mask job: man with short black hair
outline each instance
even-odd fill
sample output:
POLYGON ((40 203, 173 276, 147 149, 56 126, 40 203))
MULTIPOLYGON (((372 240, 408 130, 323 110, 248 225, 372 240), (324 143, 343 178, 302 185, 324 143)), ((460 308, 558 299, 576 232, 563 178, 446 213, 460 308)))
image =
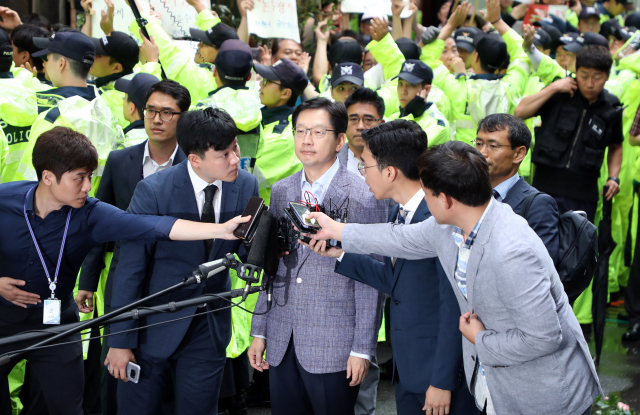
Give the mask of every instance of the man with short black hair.
MULTIPOLYGON (((335 222, 322 213, 311 213, 308 218, 317 220, 321 230, 310 237, 320 241, 320 250, 324 250, 327 239, 341 240, 344 252, 360 254, 382 254, 414 260, 438 257, 455 293, 461 313, 459 327, 463 337, 464 373, 478 408, 488 415, 529 413, 533 407, 538 412, 561 414, 590 414, 593 401, 602 392, 588 346, 570 306, 554 264, 541 240, 509 206, 495 201, 486 159, 475 148, 459 142, 449 142, 427 150, 419 159, 420 177, 428 207, 433 217, 414 225, 379 224, 369 225, 346 224, 335 222)), ((435 408, 425 406, 427 413, 435 408)))
MULTIPOLYGON (((266 315, 267 297, 260 294, 252 321, 253 341, 249 350, 249 357, 252 367, 259 372, 269 368, 271 407, 273 415, 293 414, 353 415, 360 384, 366 376, 371 358, 376 353, 377 337, 381 316, 381 295, 377 290, 334 273, 335 260, 312 255, 309 249, 297 245, 280 260, 274 287, 274 306, 266 315)), ((284 217, 283 209, 293 202, 305 200, 311 210, 320 205, 330 209, 347 211, 348 217, 371 223, 382 223, 387 215, 385 204, 375 200, 364 183, 337 160, 337 154, 344 145, 348 119, 344 105, 322 98, 318 98, 303 102, 292 115, 296 154, 304 166, 302 171, 278 182, 272 188, 271 209, 278 218, 284 217)))
MULTIPOLYGON (((100 160, 99 165, 104 165, 108 154, 122 138, 122 132, 117 126, 117 121, 95 87, 87 84, 87 77, 94 62, 95 54, 95 45, 86 35, 76 32, 58 32, 53 38, 33 38, 35 45, 44 49, 32 55, 36 57, 46 57, 44 66, 54 88, 38 94, 39 115, 33 123, 28 142, 18 144, 23 152, 14 176, 4 180, 32 180, 36 178, 31 159, 31 154, 36 139, 44 132, 58 125, 72 126, 80 132, 88 136, 99 150, 100 160)), ((101 169, 94 174, 92 192, 96 191, 99 184, 101 169)))
MULTIPOLYGON (((37 182, 21 181, 0 185, 0 227, 5 231, 0 234, 0 256, 13 260, 0 262, 0 336, 5 337, 31 330, 41 331, 53 324, 68 324, 78 322, 77 310, 73 300, 73 292, 81 265, 86 256, 97 244, 115 240, 130 240, 139 243, 170 240, 195 241, 212 238, 236 240, 232 233, 239 224, 247 221, 239 216, 223 224, 206 224, 186 221, 167 216, 143 216, 133 215, 88 196, 91 189, 91 175, 98 165, 98 153, 87 137, 66 127, 56 127, 40 135, 35 144, 32 156, 37 182), (44 318, 43 300, 52 300, 54 306, 51 320, 44 318)), ((68 338, 75 343, 29 352, 25 356, 36 372, 40 382, 49 413, 81 415, 84 383, 82 345, 78 334, 68 338)), ((0 366, 0 409, 2 413, 11 413, 7 378, 16 361, 0 366)), ((0 347, 0 354, 16 350, 11 346, 0 347)))
MULTIPOLYGON (((181 113, 188 110, 190 103, 190 95, 186 88, 170 80, 159 81, 150 74, 140 73, 131 81, 120 79, 117 83, 127 82, 134 97, 141 91, 137 86, 141 76, 143 81, 140 85, 144 88, 144 79, 150 77, 155 79, 155 83, 145 92, 147 105, 139 103, 141 112, 146 113, 140 121, 143 125, 142 131, 145 139, 142 143, 111 152, 107 160, 99 189, 95 196, 102 201, 127 211, 137 183, 149 176, 184 161, 186 157, 177 144, 176 133, 176 126, 181 113), (169 111, 174 113, 170 116, 162 111, 169 111)), ((102 299, 105 313, 111 312, 113 279, 120 256, 122 242, 106 243, 96 246, 87 256, 82 266, 77 293, 75 300, 81 313, 89 313, 94 311, 94 293, 99 291, 101 276, 106 268, 107 274, 102 299)), ((102 408, 104 415, 111 415, 117 413, 116 398, 117 380, 110 376, 106 367, 102 366, 101 376, 102 408)), ((100 363, 105 361, 109 348, 103 342, 100 363)), ((109 327, 105 327, 105 335, 109 332, 109 327)))
MULTIPOLYGON (((163 375, 168 369, 174 373, 178 414, 217 414, 218 399, 226 357, 226 349, 231 337, 231 309, 224 309, 205 316, 197 315, 221 308, 222 304, 218 302, 199 307, 191 307, 180 311, 112 325, 111 330, 115 332, 189 316, 194 318, 111 337, 108 341, 110 349, 105 362, 113 376, 122 380, 118 386, 118 414, 158 413, 164 388, 172 386, 163 375), (142 366, 139 384, 128 383, 125 367, 132 361, 142 366)), ((235 123, 228 113, 219 109, 207 108, 201 111, 190 111, 180 114, 176 132, 178 143, 188 159, 178 165, 156 173, 139 182, 128 209, 135 214, 169 215, 176 211, 180 217, 203 223, 220 223, 242 213, 250 198, 258 195, 257 179, 239 168, 240 157, 235 123)), ((114 277, 112 307, 117 308, 172 285, 192 271, 194 265, 218 259, 229 253, 237 253, 242 257, 244 252, 239 240, 229 242, 211 239, 201 242, 174 244, 159 243, 143 245, 123 243, 119 262, 114 277)), ((228 272, 224 272, 200 285, 195 285, 176 292, 171 297, 174 301, 227 291, 231 286, 228 272)))
POLYGON ((363 131, 374 127, 384 122, 385 104, 384 100, 374 91, 368 88, 364 87, 358 89, 346 99, 345 106, 348 116, 348 123, 346 134, 348 141, 348 145, 344 146, 338 154, 338 159, 349 171, 362 177, 359 172, 358 167, 361 161, 360 157, 365 147, 365 143, 362 137, 363 131))
POLYGON ((42 83, 51 86, 51 82, 47 80, 45 76, 42 58, 34 57, 32 55, 40 50, 33 42, 33 38, 38 37, 45 37, 49 36, 49 32, 45 29, 38 26, 26 24, 21 24, 11 32, 11 41, 14 50, 13 59, 16 70, 22 66, 28 64, 37 70, 37 79, 42 83))
MULTIPOLYGON (((538 193, 537 189, 529 185, 518 173, 520 165, 525 158, 531 146, 531 133, 526 124, 517 117, 507 114, 492 114, 480 121, 477 136, 474 145, 487 160, 490 175, 495 199, 511 206, 514 212, 521 215, 527 199, 532 193, 538 193)), ((525 218, 529 225, 533 229, 543 242, 554 262, 558 259, 559 239, 559 218, 557 205, 554 199, 548 195, 541 193, 532 200, 525 218)))
POLYGON ((542 117, 542 125, 536 131, 536 145, 533 150, 532 161, 537 166, 533 182, 534 187, 552 196, 557 202, 560 214, 570 210, 586 212, 590 221, 594 221, 598 201, 602 190, 598 188, 598 180, 606 148, 609 177, 606 184, 610 188, 604 196, 608 201, 619 192, 619 174, 622 161, 622 107, 618 99, 603 87, 609 77, 612 61, 608 48, 591 45, 581 48, 576 57, 576 79, 564 78, 556 81, 538 93, 524 98, 516 109, 515 116, 525 119, 538 115, 542 117))

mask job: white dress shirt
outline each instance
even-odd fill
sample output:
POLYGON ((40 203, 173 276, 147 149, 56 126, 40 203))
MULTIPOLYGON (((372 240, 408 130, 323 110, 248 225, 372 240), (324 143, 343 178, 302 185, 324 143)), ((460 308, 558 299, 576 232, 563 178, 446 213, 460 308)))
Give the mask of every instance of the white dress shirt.
POLYGON ((148 139, 145 145, 143 160, 143 179, 153 174, 172 166, 178 149, 178 145, 176 143, 176 148, 171 156, 168 161, 160 165, 153 160, 150 156, 149 148, 149 144, 148 139))
POLYGON ((350 148, 348 148, 347 169, 355 174, 359 177, 360 177, 364 182, 365 178, 362 174, 361 175, 358 169, 358 166, 361 160, 358 159, 350 148))
POLYGON ((222 187, 222 180, 217 180, 212 183, 208 183, 196 174, 193 169, 190 162, 188 164, 188 171, 194 191, 199 214, 200 218, 201 217, 205 200, 205 196, 204 189, 210 185, 215 185, 218 189, 215 194, 213 199, 213 203, 215 215, 215 222, 219 224, 221 207, 222 187))

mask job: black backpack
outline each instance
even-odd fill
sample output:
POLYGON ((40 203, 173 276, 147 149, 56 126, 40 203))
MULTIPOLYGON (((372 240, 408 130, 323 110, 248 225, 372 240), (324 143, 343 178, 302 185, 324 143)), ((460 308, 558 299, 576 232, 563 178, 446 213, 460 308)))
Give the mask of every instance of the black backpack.
MULTIPOLYGON (((584 216, 574 211, 568 211, 560 216, 559 223, 559 250, 556 268, 571 305, 590 284, 596 269, 598 258, 598 244, 597 227, 584 216)), ((534 198, 543 192, 536 191, 528 195, 524 201, 520 216, 528 221, 528 213, 534 198)))

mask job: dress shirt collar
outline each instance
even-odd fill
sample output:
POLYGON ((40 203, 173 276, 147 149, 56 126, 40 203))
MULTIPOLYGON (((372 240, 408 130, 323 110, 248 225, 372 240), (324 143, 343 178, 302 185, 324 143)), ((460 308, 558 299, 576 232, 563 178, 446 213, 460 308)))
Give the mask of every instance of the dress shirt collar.
POLYGON ((415 213, 425 196, 424 190, 420 189, 405 205, 400 204, 400 208, 401 207, 408 213, 415 213))
POLYGON ((303 167, 301 178, 301 189, 304 187, 305 183, 310 187, 313 187, 313 184, 321 186, 325 189, 328 187, 335 175, 338 171, 340 164, 337 156, 332 166, 317 180, 312 184, 307 182, 305 171, 303 167))
POLYGON ((193 169, 190 162, 187 160, 188 171, 190 179, 194 189, 195 194, 198 194, 204 191, 205 188, 212 184, 216 186, 220 191, 222 187, 222 180, 217 180, 212 183, 208 183, 197 175, 193 169))
POLYGON ((461 248, 471 249, 471 248, 483 221, 486 215, 495 199, 492 197, 490 201, 478 222, 476 224, 471 232, 468 236, 466 240, 463 240, 463 230, 458 227, 454 227, 454 231, 452 235, 456 244, 461 248))
POLYGON ((516 174, 510 178, 497 185, 494 189, 500 196, 500 201, 504 201, 507 195, 510 190, 520 178, 519 174, 516 171, 516 174))
MULTIPOLYGON (((149 148, 149 140, 147 140, 145 144, 144 150, 143 161, 143 166, 149 159, 151 160, 149 148)), ((174 150, 174 151, 167 162, 165 162, 162 166, 169 164, 169 165, 173 165, 173 162, 178 149, 178 145, 176 142, 176 146, 174 150)))

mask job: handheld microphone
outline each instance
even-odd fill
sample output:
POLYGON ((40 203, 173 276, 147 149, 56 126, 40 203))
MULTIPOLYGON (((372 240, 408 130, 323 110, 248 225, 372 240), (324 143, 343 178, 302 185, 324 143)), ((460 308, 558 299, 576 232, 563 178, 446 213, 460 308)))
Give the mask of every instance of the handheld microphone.
POLYGON ((222 258, 199 265, 197 269, 193 271, 192 275, 195 279, 195 283, 199 283, 204 281, 209 278, 219 273, 227 270, 231 268, 237 268, 238 262, 235 257, 231 254, 227 254, 224 258, 222 258))
POLYGON ((274 219, 271 224, 270 234, 269 232, 268 242, 265 254, 264 267, 264 273, 267 279, 266 294, 267 292, 267 311, 271 310, 273 298, 273 283, 276 276, 279 264, 278 251, 278 236, 279 222, 274 219))
POLYGON ((243 296, 244 301, 249 293, 249 289, 252 283, 258 283, 260 280, 260 274, 264 260, 265 254, 267 247, 271 227, 273 220, 273 215, 269 210, 262 213, 246 262, 241 268, 238 277, 247 282, 243 296))

